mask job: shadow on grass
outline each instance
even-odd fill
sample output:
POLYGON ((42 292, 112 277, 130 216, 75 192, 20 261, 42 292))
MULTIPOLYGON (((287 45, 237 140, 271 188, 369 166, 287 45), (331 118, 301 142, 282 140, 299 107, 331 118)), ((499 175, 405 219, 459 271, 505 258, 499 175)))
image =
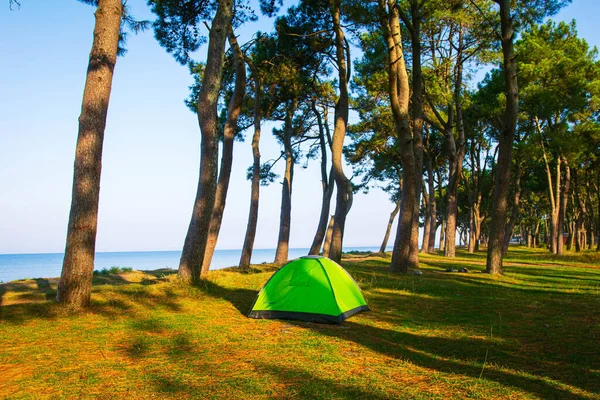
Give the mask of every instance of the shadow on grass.
POLYGON ((41 278, 36 279, 11 282, 10 283, 0 284, 0 306, 6 305, 5 297, 10 292, 12 302, 16 303, 20 303, 28 301, 53 300, 56 295, 56 289, 52 287, 49 279, 41 278))
POLYGON ((247 315, 258 294, 258 291, 240 288, 226 288, 210 280, 202 280, 197 287, 209 296, 225 300, 231 303, 243 316, 247 315))
MULTIPOLYGON (((422 367, 456 375, 461 375, 476 379, 481 378, 491 380, 506 386, 511 386, 544 398, 585 398, 560 385, 566 378, 558 371, 540 371, 540 367, 547 369, 551 365, 537 366, 535 375, 515 372, 525 367, 522 362, 496 344, 488 343, 484 340, 468 338, 457 339, 423 336, 345 321, 345 329, 333 326, 318 326, 314 324, 298 323, 296 324, 316 331, 323 335, 354 342, 377 352, 399 360, 407 360, 422 367), (505 365, 513 371, 496 368, 485 370, 484 363, 487 355, 487 364, 505 365)), ((581 386, 583 382, 587 382, 585 390, 598 390, 598 383, 592 384, 598 376, 583 367, 569 366, 577 369, 577 373, 581 375, 579 385, 571 381, 570 385, 581 386)))
POLYGON ((560 266, 567 264, 575 264, 572 266, 585 266, 586 264, 597 267, 600 267, 600 253, 595 250, 586 250, 578 253, 568 252, 566 254, 560 255, 550 253, 547 249, 539 249, 535 250, 522 247, 511 247, 505 260, 509 262, 524 263, 524 261, 532 261, 536 264, 545 263, 560 266))
POLYGON ((53 303, 56 296, 56 285, 48 279, 39 278, 39 279, 10 282, 11 283, 0 284, 0 321, 4 321, 16 323, 25 323, 30 317, 52 319, 56 317, 58 313, 58 309, 53 303))
POLYGON ((258 372, 268 374, 286 387, 288 393, 294 393, 296 397, 306 399, 329 399, 333 398, 356 399, 368 399, 385 400, 397 398, 386 394, 383 390, 371 386, 363 387, 358 387, 353 385, 322 377, 317 376, 305 370, 293 368, 286 366, 271 364, 258 363, 256 366, 258 372))
MULTIPOLYGON (((144 279, 140 282, 130 282, 118 275, 94 276, 90 308, 79 312, 105 315, 111 317, 115 317, 131 314, 135 307, 150 308, 157 308, 162 307, 173 312, 181 312, 181 306, 173 289, 167 287, 161 292, 146 290, 148 285, 158 282, 150 279, 144 279)), ((0 285, 0 320, 15 324, 23 324, 34 319, 54 319, 61 315, 65 315, 70 312, 59 304, 55 303, 56 291, 56 281, 44 279, 38 279, 27 281, 18 281, 0 285)))
MULTIPOLYGON (((414 291, 405 295, 377 293, 367 300, 375 311, 359 319, 368 324, 345 321, 341 327, 298 322, 289 323, 317 332, 322 335, 356 343, 383 355, 447 374, 461 375, 477 381, 480 377, 509 387, 513 387, 543 398, 586 398, 577 389, 600 395, 599 360, 592 333, 564 334, 563 330, 568 326, 576 330, 584 329, 576 319, 590 312, 589 297, 563 293, 555 287, 552 294, 561 294, 561 299, 548 299, 548 292, 519 287, 504 287, 505 282, 473 275, 433 274, 414 291), (501 314, 504 319, 500 332, 494 331, 494 341, 476 334, 464 333, 463 323, 475 331, 489 331, 490 315, 501 314), (458 338, 420 335, 405 331, 402 327, 412 324, 411 329, 419 331, 419 323, 425 323, 428 330, 459 333, 458 338), (517 305, 527 292, 530 300, 542 305, 517 305), (579 315, 566 316, 573 307, 580 309, 579 315), (555 317, 561 315, 570 318, 558 325, 555 317), (524 316, 521 312, 533 313, 533 317, 524 316), (463 294, 451 300, 450 294, 463 294), (522 345, 532 344, 524 351, 522 345), (447 296, 439 296, 442 289, 447 296), (502 303, 497 299, 509 299, 502 303), (383 322, 385 327, 375 326, 383 322), (398 329, 386 329, 389 325, 398 329), (537 324, 547 322, 545 327, 537 324)), ((229 301, 245 316, 256 295, 255 291, 223 287, 214 282, 207 281, 204 288, 207 294, 229 301)), ((395 277, 377 269, 356 263, 350 268, 353 276, 369 273, 387 275, 387 282, 415 278, 406 276, 395 277)), ((356 396, 373 395, 362 393, 357 388, 356 396)), ((290 375, 290 371, 283 371, 283 377, 290 375)), ((313 393, 306 392, 307 397, 312 397, 313 393)))

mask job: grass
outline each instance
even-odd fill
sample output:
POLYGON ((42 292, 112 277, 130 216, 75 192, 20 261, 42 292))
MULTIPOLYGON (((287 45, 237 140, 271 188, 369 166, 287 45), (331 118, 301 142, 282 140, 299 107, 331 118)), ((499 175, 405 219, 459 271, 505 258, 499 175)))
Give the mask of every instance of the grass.
POLYGON ((247 275, 231 269, 212 272, 199 288, 180 285, 169 270, 96 275, 91 310, 70 315, 54 304, 56 279, 21 280, 0 286, 0 398, 220 398, 231 399, 262 398, 383 399, 408 398, 420 399, 479 398, 485 399, 528 398, 600 398, 600 257, 593 252, 556 258, 541 250, 510 248, 503 277, 483 275, 485 253, 469 254, 460 251, 454 261, 435 255, 422 256, 422 276, 399 276, 388 273, 389 258, 366 257, 346 259, 343 264, 362 288, 373 312, 356 315, 340 326, 285 321, 248 319, 244 316, 265 280, 276 270, 272 265, 255 266, 247 275), (468 267, 468 274, 442 272, 450 267, 468 267))

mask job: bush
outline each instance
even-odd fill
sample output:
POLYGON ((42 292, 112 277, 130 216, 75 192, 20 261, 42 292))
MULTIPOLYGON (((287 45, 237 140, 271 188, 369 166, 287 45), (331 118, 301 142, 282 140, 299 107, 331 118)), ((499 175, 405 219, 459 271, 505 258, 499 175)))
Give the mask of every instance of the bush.
POLYGON ((133 271, 133 267, 123 267, 113 266, 109 269, 104 268, 101 270, 94 270, 93 274, 97 276, 98 275, 103 275, 107 276, 111 274, 128 273, 133 271))

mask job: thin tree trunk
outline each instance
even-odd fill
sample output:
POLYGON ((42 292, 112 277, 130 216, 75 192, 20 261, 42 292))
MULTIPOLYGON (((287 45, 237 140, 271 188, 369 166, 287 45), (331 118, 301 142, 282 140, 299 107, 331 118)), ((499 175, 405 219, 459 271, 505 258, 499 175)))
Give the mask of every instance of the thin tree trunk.
POLYGON ((292 148, 293 118, 296 108, 296 102, 294 99, 289 106, 286 115, 284 131, 284 146, 286 166, 282 186, 282 197, 280 217, 280 224, 277 249, 274 263, 279 264, 285 263, 288 259, 291 222, 291 202, 293 174, 294 158, 292 148))
POLYGON ((445 248, 445 241, 446 241, 445 237, 446 227, 445 221, 443 218, 441 222, 441 227, 439 243, 439 247, 440 251, 445 248))
POLYGON ((330 207, 334 186, 333 170, 330 170, 328 178, 327 169, 327 148, 324 128, 328 128, 324 124, 328 124, 327 117, 327 109, 325 109, 325 121, 324 123, 313 101, 313 111, 318 119, 320 147, 322 157, 321 160, 321 168, 322 190, 323 194, 322 199, 322 205, 319 219, 319 223, 309 252, 310 255, 318 255, 321 249, 326 232, 329 217, 330 207))
POLYGON ((485 218, 482 218, 480 215, 479 208, 477 208, 475 216, 475 220, 476 226, 475 225, 476 231, 475 235, 476 241, 475 246, 475 250, 477 253, 480 249, 481 236, 482 232, 481 229, 481 225, 485 218))
POLYGON ((567 221, 566 223, 567 229, 567 233, 566 248, 569 252, 571 250, 574 242, 575 230, 573 221, 567 221))
POLYGON ((502 45, 504 60, 503 64, 506 88, 506 106, 502 130, 499 141, 498 161, 495 182, 495 190, 492 208, 492 216, 489 235, 488 250, 486 265, 486 272, 492 274, 503 274, 502 259, 503 241, 506 223, 506 216, 510 184, 512 152, 519 109, 517 75, 513 39, 514 41, 514 32, 512 24, 510 0, 499 0, 502 37, 502 45))
POLYGON ((586 184, 587 202, 587 207, 589 210, 589 216, 587 212, 588 218, 589 228, 587 231, 589 236, 588 243, 588 249, 590 250, 594 247, 595 243, 595 234, 596 230, 595 225, 596 218, 593 204, 591 188, 590 187, 589 170, 586 170, 586 184))
POLYGON ((469 213, 469 231, 468 252, 470 253, 474 253, 475 251, 475 228, 474 211, 472 208, 469 213))
POLYGON ((428 241, 429 241, 428 248, 428 253, 433 253, 435 250, 435 240, 437 228, 437 208, 436 191, 435 191, 432 162, 430 158, 427 159, 428 182, 430 197, 430 225, 428 241))
POLYGON ((331 201, 334 190, 335 183, 332 170, 330 172, 327 185, 327 189, 323 192, 322 205, 319 219, 319 223, 309 253, 311 255, 318 255, 322 247, 324 238, 326 234, 327 226, 331 205, 331 201))
POLYGON ((567 250, 572 250, 574 244, 576 252, 580 252, 581 250, 581 238, 582 236, 581 231, 581 227, 579 224, 578 220, 576 220, 571 222, 571 229, 569 241, 568 245, 567 250))
POLYGON ((507 254, 509 246, 510 241, 513 235, 514 228, 519 215, 520 198, 521 196, 522 190, 520 182, 521 176, 520 178, 521 165, 517 162, 516 171, 515 190, 511 212, 509 220, 507 224, 505 233, 504 237, 503 250, 503 257, 507 254))
POLYGON ((201 278, 210 225, 216 194, 217 185, 218 141, 219 133, 217 115, 217 107, 221 83, 227 34, 232 18, 232 0, 219 0, 216 12, 209 35, 208 53, 201 90, 199 94, 197 113, 202 137, 201 148, 199 182, 191 219, 183 248, 178 272, 181 279, 197 284, 201 278))
POLYGON ((329 257, 330 248, 333 229, 334 223, 334 215, 331 215, 326 233, 326 234, 323 245, 323 253, 322 251, 323 256, 328 257, 329 257))
POLYGON ((388 222, 386 230, 379 252, 381 253, 385 253, 389 238, 394 220, 400 209, 401 205, 401 197, 399 196, 395 207, 391 213, 388 222))
MULTIPOLYGON (((550 230, 548 233, 548 247, 551 253, 557 253, 558 243, 558 220, 560 191, 561 169, 561 158, 557 157, 556 176, 556 194, 553 188, 553 181, 549 163, 542 138, 542 145, 543 157, 545 165, 549 191, 549 197, 551 208, 551 213, 550 230)), ((542 133, 538 118, 535 118, 538 133, 542 133)))
POLYGON ((448 184, 446 192, 447 205, 446 214, 445 244, 444 251, 444 255, 451 258, 455 257, 456 226, 458 210, 457 198, 458 176, 457 166, 458 160, 456 145, 453 132, 454 118, 454 113, 452 104, 448 104, 448 121, 445 127, 445 136, 449 154, 448 159, 449 172, 448 173, 448 184))
POLYGON ((550 230, 548 224, 548 222, 545 218, 544 220, 544 232, 546 239, 546 244, 549 248, 550 236, 550 230))
POLYGON ((483 185, 489 153, 489 148, 485 154, 483 169, 481 166, 481 147, 478 148, 475 153, 471 152, 471 167, 475 174, 476 181, 475 184, 475 193, 472 194, 472 201, 471 199, 473 217, 474 231, 473 238, 474 242, 473 247, 473 252, 477 252, 480 250, 481 230, 481 224, 485 218, 481 218, 481 208, 483 197, 483 185))
POLYGON ((598 181, 594 184, 595 192, 596 190, 597 202, 597 213, 599 220, 598 219, 598 224, 596 226, 597 231, 592 234, 598 234, 599 240, 597 241, 596 250, 598 252, 600 252, 600 173, 598 176, 598 181))
POLYGON ((117 55, 122 12, 122 0, 99 0, 95 16, 96 20, 92 48, 90 53, 79 124, 75 158, 71 208, 69 218, 65 252, 56 300, 72 308, 88 307, 90 300, 95 254, 101 169, 102 149, 113 76, 117 55))
POLYGON ((217 242, 222 222, 230 179, 233 161, 233 150, 238 118, 241 112, 246 86, 246 69, 243 55, 232 28, 231 24, 228 29, 228 40, 233 53, 235 68, 235 84, 234 91, 228 105, 228 113, 223 134, 223 153, 221 159, 221 164, 212 216, 202 269, 202 275, 209 271, 217 242))
POLYGON ((429 240, 431 225, 431 206, 430 202, 432 197, 427 193, 424 182, 423 181, 422 186, 423 207, 425 211, 425 215, 423 231, 422 243, 421 252, 424 253, 429 253, 429 240))
POLYGON ((341 0, 332 0, 332 9, 333 24, 335 36, 336 58, 338 68, 339 88, 339 98, 336 107, 334 131, 331 145, 333 173, 337 189, 336 196, 336 205, 329 258, 339 263, 341 259, 346 218, 349 209, 348 204, 349 199, 350 183, 343 171, 342 158, 342 153, 348 120, 349 107, 348 82, 350 75, 350 49, 345 44, 345 39, 341 24, 341 0))
MULTIPOLYGON (((437 171, 438 179, 438 188, 437 186, 438 193, 438 197, 440 200, 440 222, 439 226, 440 228, 439 247, 439 251, 444 251, 445 247, 445 237, 446 227, 445 220, 446 222, 445 216, 443 212, 443 191, 441 171, 439 170, 437 171)), ((436 224, 436 231, 438 227, 436 224)))
POLYGON ((563 234, 567 213, 568 199, 570 195, 570 183, 571 179, 570 174, 570 168, 568 164, 566 159, 564 160, 565 166, 565 175, 564 188, 561 199, 560 204, 560 208, 558 226, 558 238, 557 255, 564 255, 564 232, 563 234))
POLYGON ((259 205, 260 187, 261 157, 259 144, 260 144, 262 114, 261 107, 263 86, 259 71, 250 61, 249 64, 254 80, 254 132, 252 142, 253 166, 251 189, 251 199, 247 227, 239 265, 240 269, 244 270, 248 269, 250 265, 257 228, 259 205))
POLYGON ((464 157, 466 150, 466 138, 464 124, 462 101, 463 67, 463 27, 460 25, 458 42, 457 57, 455 71, 455 80, 454 101, 456 106, 458 138, 458 142, 456 145, 452 131, 452 119, 450 115, 448 117, 450 128, 451 149, 452 153, 450 160, 453 164, 450 169, 449 181, 447 190, 448 198, 448 214, 447 237, 445 253, 446 257, 455 257, 455 242, 456 226, 458 214, 458 206, 457 199, 458 187, 462 173, 464 157))
POLYGON ((586 230, 585 227, 585 218, 587 215, 587 209, 585 199, 582 198, 578 170, 573 168, 573 178, 575 197, 574 205, 576 209, 575 217, 576 221, 576 251, 579 252, 583 249, 585 249, 587 244, 586 230))

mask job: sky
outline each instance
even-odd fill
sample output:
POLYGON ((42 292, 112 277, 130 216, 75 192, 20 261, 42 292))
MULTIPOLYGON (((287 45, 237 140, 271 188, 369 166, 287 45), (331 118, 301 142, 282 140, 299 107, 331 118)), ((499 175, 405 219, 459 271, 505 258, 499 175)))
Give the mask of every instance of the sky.
MULTIPOLYGON (((94 24, 93 8, 73 0, 21 0, 21 8, 10 11, 6 0, 0 8, 0 224, 0 253, 48 253, 64 251, 72 183, 74 154, 82 95, 94 24)), ((159 46, 150 31, 129 38, 126 56, 119 58, 115 71, 104 143, 97 242, 96 251, 125 251, 180 250, 186 234, 198 182, 200 135, 196 116, 185 107, 183 101, 188 95, 192 79, 186 67, 180 65, 159 46)), ((246 168, 252 164, 251 132, 247 132, 247 141, 235 144, 233 169, 227 203, 217 249, 240 249, 243 243, 249 206, 250 184, 246 179, 246 168)), ((309 247, 316 229, 321 203, 320 171, 317 162, 304 169, 297 165, 293 183, 291 247, 309 247)), ((367 194, 357 193, 346 226, 344 246, 379 246, 393 205, 382 190, 375 188, 367 194)), ((279 180, 261 190, 256 248, 275 248, 277 243, 281 189, 279 180)), ((569 21, 576 18, 580 36, 586 38, 591 45, 600 45, 597 18, 600 13, 600 0, 575 0, 554 19, 569 21)), ((264 161, 278 157, 281 149, 270 133, 270 126, 264 126, 260 151, 264 161)), ((271 31, 273 21, 262 17, 258 22, 246 24, 239 33, 242 44, 257 31, 271 31)), ((132 12, 139 19, 153 19, 144 0, 128 0, 132 12)), ((198 51, 197 59, 202 59, 206 50, 206 45, 198 51)))

